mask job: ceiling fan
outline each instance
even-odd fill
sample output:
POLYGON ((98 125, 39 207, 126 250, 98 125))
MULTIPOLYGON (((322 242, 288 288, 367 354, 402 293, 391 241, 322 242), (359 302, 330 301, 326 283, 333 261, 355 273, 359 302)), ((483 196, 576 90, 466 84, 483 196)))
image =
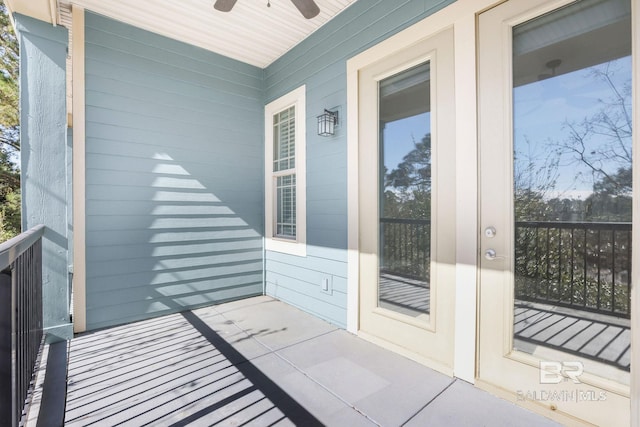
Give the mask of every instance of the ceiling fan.
MULTIPOLYGON (((314 0, 291 0, 291 1, 306 19, 311 19, 319 14, 320 10, 314 0)), ((237 0, 216 0, 214 7, 217 10, 223 12, 229 12, 234 6, 237 0)))

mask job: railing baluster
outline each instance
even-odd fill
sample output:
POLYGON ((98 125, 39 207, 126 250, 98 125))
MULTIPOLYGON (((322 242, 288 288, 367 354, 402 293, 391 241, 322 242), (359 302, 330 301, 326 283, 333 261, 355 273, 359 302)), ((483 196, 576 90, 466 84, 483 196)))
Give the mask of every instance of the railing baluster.
POLYGON ((536 270, 535 268, 536 273, 534 277, 535 290, 534 295, 535 299, 539 298, 540 294, 539 282, 540 282, 539 278, 540 278, 539 264, 537 261, 540 260, 540 250, 539 229, 537 226, 535 229, 536 259, 536 270))
POLYGON ((601 309, 601 264, 600 260, 602 251, 601 248, 601 230, 598 229, 597 232, 597 283, 596 306, 597 309, 601 309))
POLYGON ((423 230, 421 225, 416 225, 414 228, 415 232, 414 239, 415 249, 415 253, 413 263, 415 266, 415 272, 422 271, 424 267, 421 264, 420 254, 421 252, 421 237, 423 230))
POLYGON ((588 253, 587 244, 588 240, 587 239, 587 230, 585 227, 584 232, 584 258, 583 263, 584 267, 583 276, 583 281, 584 285, 583 290, 583 305, 585 309, 588 306, 587 301, 587 288, 588 284, 587 280, 588 276, 587 271, 587 257, 588 253))
POLYGON ((570 231, 571 251, 571 261, 570 266, 571 270, 570 277, 570 304, 572 305, 574 301, 574 270, 575 256, 574 237, 575 229, 571 227, 570 231))
POLYGON ((409 248, 407 247, 407 243, 409 242, 408 238, 407 227, 403 227, 404 235, 404 240, 405 244, 403 246, 403 260, 406 266, 406 261, 409 256, 409 248))
MULTIPOLYGON (((632 263, 631 258, 632 236, 632 232, 630 229, 627 233, 627 266, 626 264, 627 270, 627 295, 631 295, 631 267, 632 263)), ((630 317, 631 310, 630 297, 628 303, 626 307, 626 311, 627 317, 630 317)))
POLYGON ((546 272, 545 276, 546 288, 546 292, 545 296, 548 300, 550 296, 549 294, 550 286, 550 255, 549 257, 550 249, 550 228, 546 228, 546 234, 547 238, 546 243, 546 252, 545 256, 546 260, 546 272))
POLYGON ((562 300, 561 284, 562 286, 562 229, 558 227, 558 291, 559 289, 558 296, 558 300, 562 300))
POLYGON ((401 239, 400 236, 399 229, 397 224, 392 224, 393 230, 394 250, 395 254, 393 260, 393 264, 394 266, 398 264, 398 260, 401 259, 401 246, 399 243, 401 239))
POLYGON ((616 303, 615 305, 616 277, 615 273, 616 269, 616 260, 615 256, 616 250, 615 230, 612 230, 612 265, 611 269, 612 273, 611 298, 611 309, 612 313, 615 313, 615 309, 616 303))

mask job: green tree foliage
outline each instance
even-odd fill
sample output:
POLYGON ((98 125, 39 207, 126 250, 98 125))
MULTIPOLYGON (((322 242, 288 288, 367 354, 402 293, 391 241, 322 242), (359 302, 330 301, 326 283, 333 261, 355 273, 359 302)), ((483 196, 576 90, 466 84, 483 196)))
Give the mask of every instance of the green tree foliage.
POLYGON ((524 148, 519 152, 515 153, 514 197, 515 217, 517 221, 551 220, 553 216, 553 209, 549 202, 551 192, 555 189, 558 176, 559 157, 553 153, 535 151, 535 145, 525 138, 524 148))
POLYGON ((19 57, 19 51, 18 42, 13 30, 4 2, 0 0, 0 240, 4 241, 18 234, 21 228, 20 201, 20 172, 16 162, 19 155, 20 146, 19 135, 19 91, 18 87, 19 57))
POLYGON ((417 189, 421 191, 429 191, 431 187, 431 134, 426 134, 419 143, 415 143, 415 148, 403 157, 403 161, 390 173, 386 177, 387 185, 394 187, 406 189, 411 188, 417 189))
POLYGON ((603 177, 594 184, 594 193, 587 198, 584 203, 585 216, 595 221, 631 222, 632 210, 632 173, 631 166, 619 167, 617 172, 603 177))
POLYGON ((415 148, 406 155, 398 166, 390 172, 385 171, 384 180, 385 187, 383 216, 391 218, 424 219, 430 219, 431 185, 431 134, 426 134, 421 141, 414 144, 415 148))

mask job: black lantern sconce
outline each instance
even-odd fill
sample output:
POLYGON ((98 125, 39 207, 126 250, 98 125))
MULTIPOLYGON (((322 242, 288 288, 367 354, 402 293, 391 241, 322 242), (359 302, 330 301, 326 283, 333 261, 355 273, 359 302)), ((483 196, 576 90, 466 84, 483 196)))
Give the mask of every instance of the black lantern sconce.
POLYGON ((338 123, 338 111, 330 111, 325 109, 323 114, 317 117, 318 121, 318 136, 333 136, 335 133, 335 128, 338 123))

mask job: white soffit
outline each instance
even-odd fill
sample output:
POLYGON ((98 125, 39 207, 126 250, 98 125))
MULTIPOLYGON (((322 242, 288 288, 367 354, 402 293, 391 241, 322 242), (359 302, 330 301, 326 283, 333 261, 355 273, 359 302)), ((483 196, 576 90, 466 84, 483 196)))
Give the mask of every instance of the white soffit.
POLYGON ((289 0, 270 0, 271 7, 267 7, 268 0, 238 0, 231 12, 219 12, 213 8, 214 0, 80 0, 60 0, 61 7, 70 4, 81 6, 88 10, 132 25, 159 34, 188 43, 261 68, 266 67, 346 8, 357 0, 315 0, 321 10, 319 15, 307 21, 289 0))
POLYGON ((12 13, 18 13, 51 23, 55 23, 58 18, 54 18, 57 14, 57 0, 4 0, 5 4, 12 13))

